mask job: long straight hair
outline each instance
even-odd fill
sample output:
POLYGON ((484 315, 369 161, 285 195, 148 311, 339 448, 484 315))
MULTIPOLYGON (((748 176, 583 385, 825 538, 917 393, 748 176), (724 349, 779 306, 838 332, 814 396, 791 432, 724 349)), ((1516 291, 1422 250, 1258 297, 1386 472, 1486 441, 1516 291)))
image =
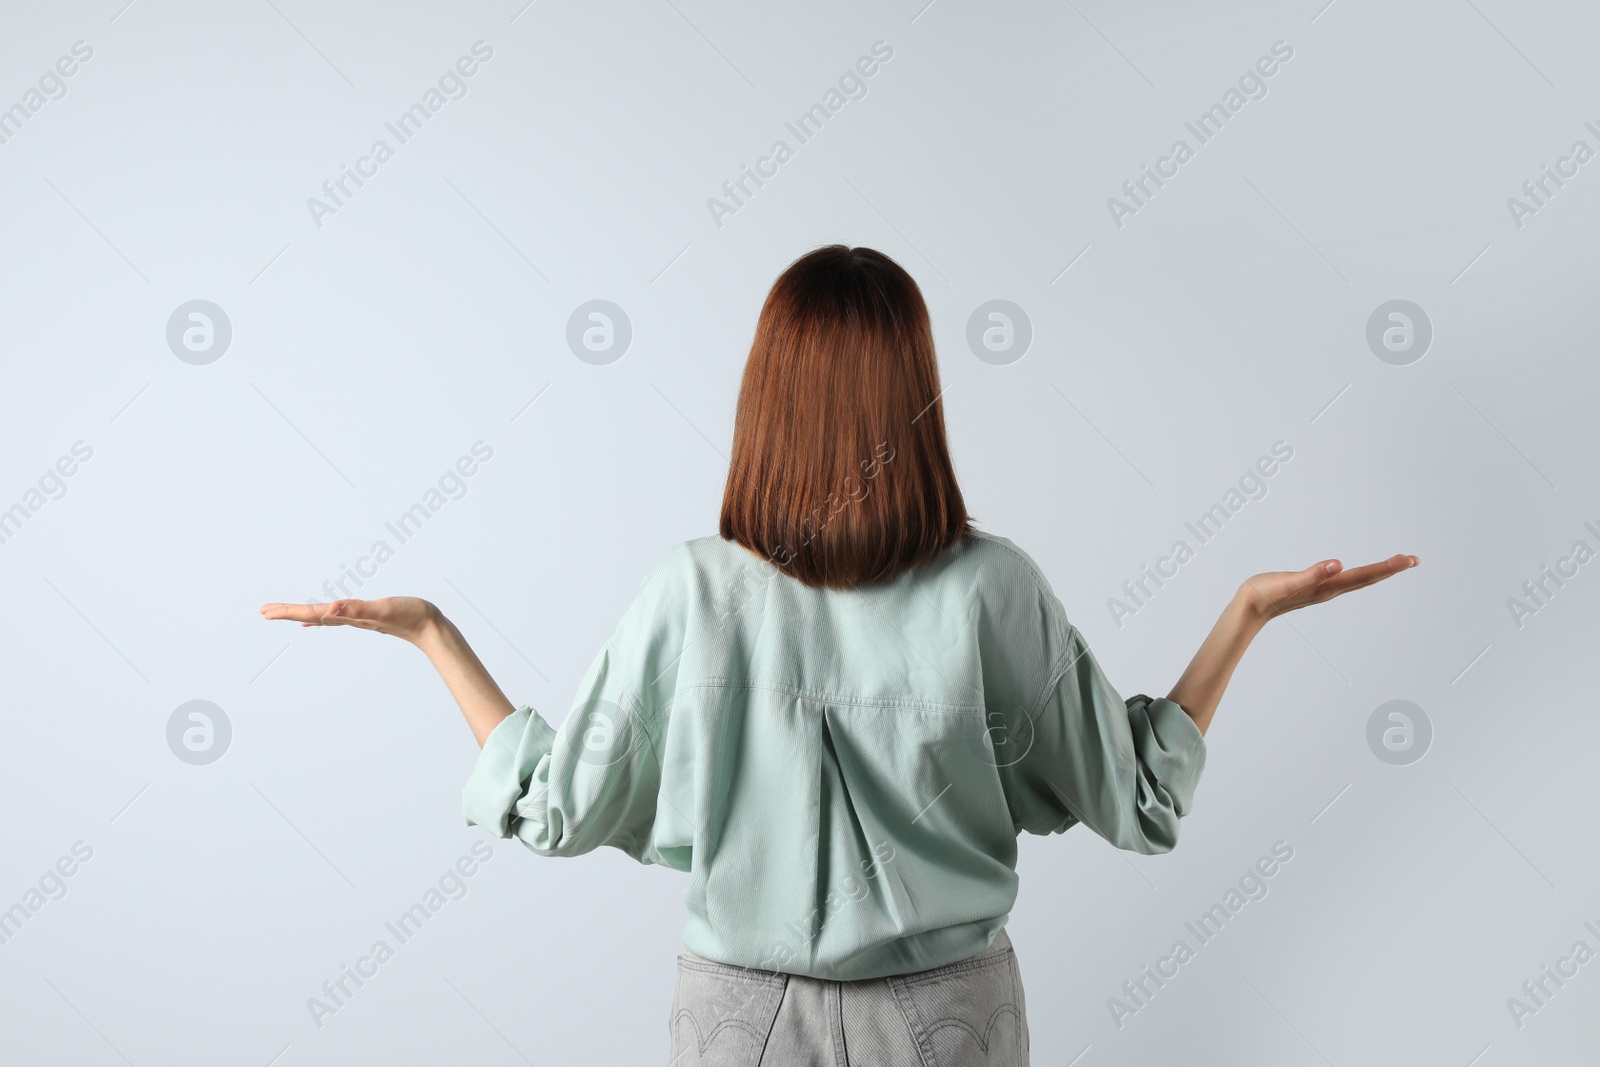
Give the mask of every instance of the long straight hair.
POLYGON ((887 579, 945 552, 971 528, 948 449, 930 320, 920 289, 908 273, 887 256, 870 248, 830 245, 801 256, 777 278, 762 308, 740 388, 730 465, 720 517, 720 536, 741 544, 808 586, 842 588, 887 579))

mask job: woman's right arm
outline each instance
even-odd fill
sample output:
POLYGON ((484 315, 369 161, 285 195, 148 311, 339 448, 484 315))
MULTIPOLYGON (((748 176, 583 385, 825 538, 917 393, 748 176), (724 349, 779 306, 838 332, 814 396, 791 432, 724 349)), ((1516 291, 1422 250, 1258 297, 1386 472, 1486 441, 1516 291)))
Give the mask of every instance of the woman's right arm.
POLYGON ((347 599, 321 604, 268 603, 260 611, 266 619, 297 621, 303 626, 328 626, 345 625, 379 632, 408 641, 426 654, 458 704, 480 747, 497 726, 516 710, 453 623, 434 604, 416 597, 396 596, 372 600, 347 599))
POLYGON ((653 837, 660 772, 656 749, 667 709, 644 681, 666 677, 662 666, 635 653, 654 644, 634 628, 657 621, 653 600, 638 600, 594 660, 579 688, 578 699, 558 731, 528 705, 514 707, 455 625, 427 600, 402 596, 369 600, 347 599, 325 604, 270 603, 261 608, 264 618, 300 622, 302 626, 352 626, 398 637, 422 649, 442 678, 483 750, 462 795, 466 820, 504 838, 514 836, 540 855, 574 856, 608 844, 647 864, 669 860, 655 851, 653 837))

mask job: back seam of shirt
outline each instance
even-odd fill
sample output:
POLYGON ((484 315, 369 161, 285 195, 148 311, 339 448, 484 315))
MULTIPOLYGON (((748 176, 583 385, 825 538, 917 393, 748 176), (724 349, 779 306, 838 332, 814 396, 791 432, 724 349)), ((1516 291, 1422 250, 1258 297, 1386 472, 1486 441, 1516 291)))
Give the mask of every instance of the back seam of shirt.
POLYGON ((689 682, 679 682, 674 691, 678 692, 695 688, 729 688, 758 689, 781 692, 806 699, 844 706, 871 707, 902 707, 942 714, 964 715, 985 713, 986 707, 980 704, 954 704, 905 698, 855 696, 848 694, 814 690, 789 683, 709 676, 689 682))

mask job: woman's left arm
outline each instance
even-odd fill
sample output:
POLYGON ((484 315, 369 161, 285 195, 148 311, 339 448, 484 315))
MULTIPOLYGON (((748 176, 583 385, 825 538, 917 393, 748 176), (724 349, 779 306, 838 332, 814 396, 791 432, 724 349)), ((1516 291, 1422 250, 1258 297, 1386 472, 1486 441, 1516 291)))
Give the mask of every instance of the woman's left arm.
POLYGON ((265 618, 298 621, 303 626, 349 625, 399 637, 415 645, 426 654, 456 700, 481 748, 493 729, 516 710, 454 624, 431 603, 416 597, 388 597, 374 600, 345 599, 323 604, 302 605, 279 603, 264 604, 260 611, 265 618))

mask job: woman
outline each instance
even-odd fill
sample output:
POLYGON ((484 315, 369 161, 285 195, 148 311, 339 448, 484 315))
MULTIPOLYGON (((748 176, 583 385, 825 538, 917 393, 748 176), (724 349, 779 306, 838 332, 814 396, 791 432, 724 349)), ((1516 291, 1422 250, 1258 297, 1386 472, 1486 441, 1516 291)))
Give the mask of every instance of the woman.
POLYGON ((802 256, 779 277, 765 302, 743 378, 719 532, 667 550, 588 671, 561 729, 505 697, 454 625, 427 601, 406 597, 263 607, 264 616, 314 626, 351 625, 403 637, 426 653, 454 695, 483 750, 463 795, 466 819, 544 855, 577 855, 603 845, 689 873, 688 916, 670 1024, 674 1064, 1027 1064, 1026 1008, 1015 955, 1004 928, 1017 891, 1016 836, 1061 832, 1081 822, 1119 848, 1149 854, 1172 850, 1205 761, 1204 735, 1237 662, 1268 619, 1373 583, 1419 562, 1406 554, 1348 572, 1332 559, 1300 571, 1259 574, 1244 582, 1167 698, 1118 695, 1032 559, 1007 539, 971 529, 947 448, 930 320, 915 281, 881 252, 835 245, 802 256))

